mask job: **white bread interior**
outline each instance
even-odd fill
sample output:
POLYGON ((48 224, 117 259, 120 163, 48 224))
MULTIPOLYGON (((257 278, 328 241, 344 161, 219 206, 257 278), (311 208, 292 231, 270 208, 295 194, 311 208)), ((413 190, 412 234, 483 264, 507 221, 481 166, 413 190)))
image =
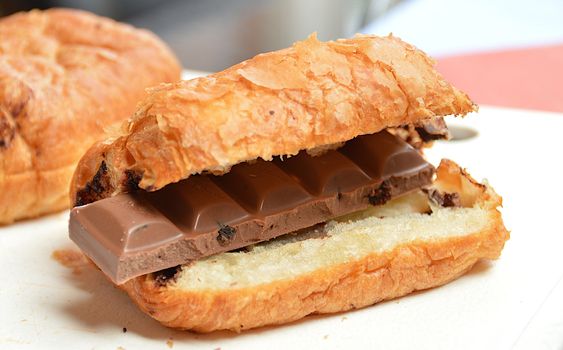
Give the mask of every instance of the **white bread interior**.
POLYGON ((323 238, 303 239, 303 235, 316 236, 316 232, 303 232, 256 245, 246 252, 232 252, 220 254, 183 266, 174 279, 163 285, 156 282, 152 274, 138 277, 121 286, 143 310, 166 326, 205 332, 226 329, 238 331, 266 325, 287 323, 313 313, 332 313, 371 305, 380 301, 399 297, 414 291, 438 286, 457 278, 472 267, 479 259, 497 259, 509 235, 500 216, 501 199, 488 184, 479 184, 453 162, 444 159, 438 169, 434 189, 460 194, 461 206, 445 208, 433 203, 421 190, 376 207, 326 223, 323 238))

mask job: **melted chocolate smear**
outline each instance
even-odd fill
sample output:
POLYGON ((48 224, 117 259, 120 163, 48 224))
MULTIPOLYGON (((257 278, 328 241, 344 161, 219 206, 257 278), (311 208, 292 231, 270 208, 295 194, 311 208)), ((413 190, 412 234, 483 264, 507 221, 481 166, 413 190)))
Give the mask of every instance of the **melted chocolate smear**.
POLYGON ((87 183, 85 187, 77 192, 75 206, 79 206, 87 204, 93 202, 102 197, 105 192, 108 191, 110 184, 109 182, 108 169, 105 161, 102 161, 96 173, 91 181, 87 183))
POLYGON ((415 129, 419 136, 423 142, 431 142, 429 141, 448 139, 450 136, 447 126, 443 118, 437 118, 430 120, 423 123, 419 126, 416 126, 415 129))
POLYGON ((392 198, 391 193, 391 187, 388 181, 384 181, 380 186, 380 187, 374 190, 373 193, 368 196, 369 203, 372 205, 382 205, 384 204, 392 198))
POLYGON ((179 273, 181 269, 180 265, 166 269, 153 273, 154 282, 157 286, 161 287, 165 286, 169 283, 175 281, 178 273, 179 273))
POLYGON ((126 170, 125 173, 126 177, 124 182, 124 186, 130 191, 133 192, 139 190, 139 184, 142 178, 142 174, 136 171, 132 170, 126 170))
POLYGON ((234 238, 236 234, 236 229, 228 225, 220 225, 220 229, 218 231, 217 240, 221 246, 224 246, 230 243, 234 238))
POLYGON ((425 191, 433 202, 442 207, 461 207, 461 202, 460 195, 455 192, 443 192, 435 189, 431 189, 425 191))

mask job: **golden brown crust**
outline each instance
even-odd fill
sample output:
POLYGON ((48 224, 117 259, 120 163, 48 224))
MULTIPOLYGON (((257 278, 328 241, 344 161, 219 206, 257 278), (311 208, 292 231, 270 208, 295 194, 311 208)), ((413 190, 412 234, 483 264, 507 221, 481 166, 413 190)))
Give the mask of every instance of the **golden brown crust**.
MULTIPOLYGON (((234 288, 202 291, 193 291, 157 285, 151 275, 138 277, 121 286, 141 309, 166 326, 205 332, 223 329, 238 331, 266 325, 287 323, 313 313, 331 313, 364 307, 385 300, 396 298, 415 291, 440 286, 460 276, 467 271, 480 259, 497 259, 509 235, 497 207, 501 205, 501 198, 489 187, 474 183, 481 187, 478 197, 474 197, 475 204, 488 209, 488 224, 483 230, 467 235, 431 241, 418 241, 398 246, 387 252, 373 253, 358 260, 318 270, 293 279, 287 279, 243 289, 234 288)), ((461 190, 465 181, 474 181, 453 162, 444 161, 437 174, 443 173, 445 183, 452 181, 450 188, 461 190)))
POLYGON ((72 199, 74 203, 85 203, 124 190, 127 184, 138 185, 129 181, 133 173, 142 189, 154 190, 202 171, 222 172, 237 163, 260 157, 267 160, 276 155, 292 155, 301 150, 342 142, 362 134, 374 133, 387 127, 408 124, 433 117, 452 114, 463 115, 477 109, 467 96, 447 83, 433 68, 434 62, 419 50, 395 37, 358 36, 354 38, 322 43, 312 36, 287 49, 263 54, 207 77, 165 85, 155 89, 140 105, 134 117, 123 129, 123 135, 108 143, 99 144, 82 159, 74 178, 71 193, 80 193, 72 199), (103 161, 108 170, 105 180, 109 185, 100 196, 88 189, 95 184, 92 180, 103 161))
POLYGON ((497 259, 503 246, 506 233, 498 216, 497 226, 470 236, 430 243, 420 242, 403 246, 383 255, 374 254, 359 260, 310 274, 294 280, 281 281, 256 288, 225 290, 215 293, 186 292, 155 287, 154 282, 146 275, 126 283, 123 287, 141 309, 166 326, 204 332, 225 329, 237 331, 268 325, 288 323, 314 313, 333 313, 368 306, 384 300, 396 298, 412 292, 442 285, 462 275, 480 259, 497 259))
POLYGON ((0 224, 55 211, 68 206, 68 190, 71 177, 77 162, 87 148, 102 137, 104 129, 114 122, 122 121, 133 112, 137 101, 144 95, 144 88, 163 82, 177 81, 180 76, 180 66, 172 53, 156 36, 146 31, 80 11, 63 9, 19 13, 0 20, 0 114, 0 224))

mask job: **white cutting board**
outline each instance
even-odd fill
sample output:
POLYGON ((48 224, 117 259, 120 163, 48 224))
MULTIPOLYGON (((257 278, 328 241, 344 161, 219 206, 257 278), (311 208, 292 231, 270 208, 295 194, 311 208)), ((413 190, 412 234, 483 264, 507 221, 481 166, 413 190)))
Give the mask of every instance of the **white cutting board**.
POLYGON ((504 198, 504 219, 512 234, 499 261, 491 263, 480 263, 465 276, 445 286, 344 314, 310 317, 290 325, 264 328, 237 334, 226 332, 204 335, 167 329, 138 310, 123 293, 108 283, 101 273, 89 266, 82 267, 77 275, 51 257, 53 250, 74 248, 67 236, 67 212, 0 228, 0 349, 24 348, 63 349, 167 349, 171 346, 175 349, 292 349, 309 348, 340 349, 347 348, 460 349, 559 348, 563 347, 563 208, 560 202, 563 198, 563 114, 483 107, 480 112, 450 123, 476 129, 479 136, 463 141, 439 142, 427 153, 435 165, 442 156, 454 159, 479 179, 485 176, 504 198))

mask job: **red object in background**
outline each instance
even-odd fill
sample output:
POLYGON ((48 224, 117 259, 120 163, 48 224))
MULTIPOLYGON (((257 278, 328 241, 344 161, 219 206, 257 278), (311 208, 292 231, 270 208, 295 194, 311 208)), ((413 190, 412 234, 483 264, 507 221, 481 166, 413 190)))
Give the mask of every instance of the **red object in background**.
POLYGON ((563 45, 530 48, 447 57, 439 59, 437 68, 449 82, 467 93, 476 103, 500 106, 563 112, 563 45))

